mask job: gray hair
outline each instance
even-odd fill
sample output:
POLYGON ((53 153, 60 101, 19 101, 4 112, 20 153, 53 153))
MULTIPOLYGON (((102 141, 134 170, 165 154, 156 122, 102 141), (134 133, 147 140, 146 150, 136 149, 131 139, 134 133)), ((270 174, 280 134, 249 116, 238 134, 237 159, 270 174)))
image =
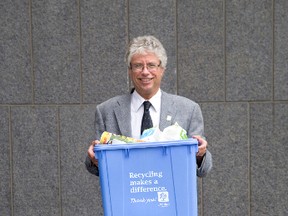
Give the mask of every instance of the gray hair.
POLYGON ((130 66, 131 59, 134 54, 153 53, 158 57, 161 62, 161 66, 166 69, 167 61, 167 56, 166 51, 162 44, 161 43, 156 37, 152 36, 142 36, 132 39, 131 42, 130 42, 126 52, 126 59, 125 59, 128 66, 129 68, 130 66))

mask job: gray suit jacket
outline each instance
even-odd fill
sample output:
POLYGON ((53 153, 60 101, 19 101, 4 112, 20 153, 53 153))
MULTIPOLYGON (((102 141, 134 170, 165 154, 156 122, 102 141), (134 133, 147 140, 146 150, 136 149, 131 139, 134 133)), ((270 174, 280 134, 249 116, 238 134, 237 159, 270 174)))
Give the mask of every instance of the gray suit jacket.
MULTIPOLYGON (((201 110, 199 105, 191 100, 181 96, 169 94, 163 91, 162 92, 160 120, 159 127, 161 131, 165 128, 177 122, 180 126, 186 130, 188 137, 195 135, 199 135, 204 136, 204 124, 201 110), (171 116, 168 119, 167 116, 171 116)), ((130 114, 131 94, 127 94, 114 97, 104 102, 96 107, 95 120, 95 130, 96 139, 100 140, 101 135, 103 131, 107 131, 113 133, 131 137, 131 116, 130 114)), ((212 156, 208 149, 203 159, 202 164, 198 166, 197 173, 197 177, 203 177, 209 172, 212 167, 212 156)), ((87 156, 85 163, 88 171, 94 174, 98 175, 98 169, 91 162, 91 161, 87 156)))

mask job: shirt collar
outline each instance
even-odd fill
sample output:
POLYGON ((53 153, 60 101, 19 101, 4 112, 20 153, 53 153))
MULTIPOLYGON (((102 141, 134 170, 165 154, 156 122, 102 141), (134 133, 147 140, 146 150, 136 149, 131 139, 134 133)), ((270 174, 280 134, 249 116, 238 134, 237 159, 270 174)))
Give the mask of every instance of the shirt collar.
MULTIPOLYGON (((138 92, 135 90, 132 94, 131 102, 132 106, 132 109, 137 112, 142 105, 145 100, 144 98, 140 96, 138 92)), ((156 112, 160 112, 161 102, 161 97, 162 93, 160 88, 155 95, 149 100, 156 112)))

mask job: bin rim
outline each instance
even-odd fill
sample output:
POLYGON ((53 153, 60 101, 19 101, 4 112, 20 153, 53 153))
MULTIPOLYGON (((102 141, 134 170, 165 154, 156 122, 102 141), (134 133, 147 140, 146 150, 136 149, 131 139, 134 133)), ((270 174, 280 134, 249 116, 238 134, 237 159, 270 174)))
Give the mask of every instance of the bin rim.
POLYGON ((155 142, 139 142, 135 143, 119 144, 103 144, 95 145, 94 148, 94 152, 99 151, 108 150, 133 149, 149 148, 160 147, 167 147, 189 145, 189 146, 196 145, 198 146, 198 142, 197 139, 192 138, 188 138, 190 139, 182 140, 165 141, 155 142))

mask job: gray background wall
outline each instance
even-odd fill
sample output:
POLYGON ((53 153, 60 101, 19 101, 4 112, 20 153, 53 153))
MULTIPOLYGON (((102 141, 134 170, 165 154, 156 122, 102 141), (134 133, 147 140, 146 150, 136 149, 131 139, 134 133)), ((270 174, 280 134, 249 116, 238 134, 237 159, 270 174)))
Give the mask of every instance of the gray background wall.
POLYGON ((166 91, 188 97, 200 103, 204 116, 207 136, 214 159, 214 169, 206 179, 198 179, 199 215, 240 215, 270 215, 281 216, 288 215, 288 156, 288 1, 284 0, 116 0, 0 0, 1 35, 0 58, 0 129, 0 215, 22 216, 27 215, 64 215, 103 215, 98 178, 87 173, 83 163, 89 141, 93 138, 93 125, 95 105, 115 95, 127 92, 129 88, 129 81, 123 58, 127 41, 133 37, 145 34, 153 34, 162 41, 168 52, 168 66, 162 88, 166 91))

